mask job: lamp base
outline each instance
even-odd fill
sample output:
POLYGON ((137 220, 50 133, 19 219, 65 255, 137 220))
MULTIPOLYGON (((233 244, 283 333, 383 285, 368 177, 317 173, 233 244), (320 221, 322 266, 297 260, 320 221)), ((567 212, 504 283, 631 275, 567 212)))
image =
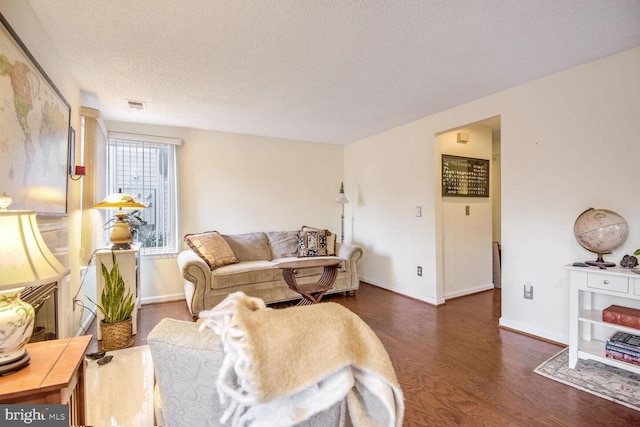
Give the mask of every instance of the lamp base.
POLYGON ((0 365, 0 376, 5 376, 14 373, 27 366, 30 362, 30 357, 27 351, 25 349, 23 356, 11 362, 7 362, 0 365))
POLYGON ((111 249, 114 250, 126 250, 131 249, 131 244, 129 243, 112 243, 112 245, 111 249))
POLYGON ((130 249, 130 244, 132 241, 132 235, 130 229, 129 224, 122 219, 126 217, 126 213, 122 212, 118 212, 114 215, 118 218, 115 222, 110 236, 110 240, 113 246, 113 249, 130 249))
POLYGON ((20 293, 25 287, 17 287, 19 288, 8 289, 0 291, 0 373, 7 371, 13 371, 28 364, 28 355, 23 346, 29 341, 32 334, 35 314, 33 307, 20 299, 20 293))

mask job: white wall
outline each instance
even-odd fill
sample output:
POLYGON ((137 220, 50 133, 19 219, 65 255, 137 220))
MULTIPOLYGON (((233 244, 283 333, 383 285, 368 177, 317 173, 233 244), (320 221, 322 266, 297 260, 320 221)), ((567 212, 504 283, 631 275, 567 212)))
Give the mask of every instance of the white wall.
MULTIPOLYGON (((64 97, 71 106, 71 126, 78 130, 80 121, 78 113, 79 109, 80 91, 75 81, 69 73, 42 28, 38 19, 26 1, 0 0, 0 11, 36 60, 64 97)), ((59 290, 59 332, 62 337, 71 336, 75 334, 80 323, 80 310, 72 308, 72 300, 80 285, 80 269, 79 256, 81 212, 79 208, 80 192, 80 182, 69 180, 68 197, 68 214, 66 218, 69 230, 69 256, 71 272, 68 281, 62 283, 59 290)), ((76 144, 76 157, 79 157, 80 147, 76 144)), ((82 299, 82 290, 80 294, 82 299)))
MULTIPOLYGON (((343 146, 332 145, 190 129, 175 128, 106 121, 108 131, 141 133, 182 138, 186 144, 178 149, 179 235, 214 230, 227 234, 261 231, 296 230, 305 225, 325 228, 340 234, 340 205, 335 202, 343 175, 343 146)), ((174 256, 143 257, 141 269, 141 287, 143 303, 184 298, 183 283, 174 256)))
POLYGON ((588 207, 613 209, 623 215, 630 225, 630 238, 610 258, 616 262, 640 246, 640 212, 635 194, 638 186, 637 161, 640 157, 640 72, 640 48, 636 48, 456 107, 348 145, 345 149, 346 184, 355 203, 348 207, 348 235, 366 247, 362 266, 363 280, 436 304, 443 293, 443 272, 441 263, 442 231, 434 225, 440 223, 441 211, 433 204, 438 190, 439 171, 434 168, 438 154, 433 135, 501 114, 501 183, 503 263, 501 325, 561 342, 568 342, 568 274, 561 266, 574 261, 589 259, 591 255, 579 246, 573 235, 573 224, 577 216, 588 207), (523 300, 522 287, 526 280, 534 285, 534 300, 523 300), (413 213, 416 205, 423 205, 423 216, 417 219, 413 213), (426 266, 420 279, 415 274, 415 265, 426 266), (426 206, 434 206, 432 213, 426 206))

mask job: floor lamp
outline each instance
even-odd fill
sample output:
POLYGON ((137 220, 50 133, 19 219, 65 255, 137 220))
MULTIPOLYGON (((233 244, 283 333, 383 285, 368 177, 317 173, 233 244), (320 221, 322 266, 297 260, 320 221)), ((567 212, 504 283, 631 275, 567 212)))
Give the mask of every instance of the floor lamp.
POLYGON ((35 313, 33 307, 20 299, 20 294, 27 286, 34 287, 54 282, 69 273, 69 269, 61 264, 48 249, 40 233, 35 212, 22 210, 8 211, 5 203, 9 197, 4 194, 0 199, 0 258, 2 262, 2 274, 0 274, 0 375, 5 375, 29 365, 30 357, 24 346, 29 340, 33 331, 35 313))
POLYGON ((341 204, 342 211, 341 218, 341 243, 344 243, 344 205, 345 203, 349 203, 349 201, 346 197, 344 191, 344 186, 342 182, 341 185, 336 202, 341 204))

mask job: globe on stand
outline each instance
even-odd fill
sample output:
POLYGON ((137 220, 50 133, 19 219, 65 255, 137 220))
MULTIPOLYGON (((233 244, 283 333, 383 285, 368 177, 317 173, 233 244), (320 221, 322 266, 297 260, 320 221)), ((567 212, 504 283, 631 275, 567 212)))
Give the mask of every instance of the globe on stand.
POLYGON ((629 231, 628 225, 624 218, 617 213, 613 211, 605 209, 597 209, 589 208, 578 216, 574 225, 574 235, 581 246, 597 255, 596 261, 586 261, 586 264, 601 267, 612 267, 617 264, 604 261, 603 255, 612 253, 612 251, 620 246, 626 241, 629 231))

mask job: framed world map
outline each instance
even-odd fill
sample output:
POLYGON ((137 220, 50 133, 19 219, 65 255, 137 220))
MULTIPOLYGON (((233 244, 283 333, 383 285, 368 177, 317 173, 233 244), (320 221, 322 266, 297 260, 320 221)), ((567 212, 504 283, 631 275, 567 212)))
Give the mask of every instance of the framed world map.
POLYGON ((34 210, 41 216, 67 216, 67 181, 71 107, 10 26, 4 16, 0 14, 0 194, 5 193, 13 199, 11 210, 34 210))

